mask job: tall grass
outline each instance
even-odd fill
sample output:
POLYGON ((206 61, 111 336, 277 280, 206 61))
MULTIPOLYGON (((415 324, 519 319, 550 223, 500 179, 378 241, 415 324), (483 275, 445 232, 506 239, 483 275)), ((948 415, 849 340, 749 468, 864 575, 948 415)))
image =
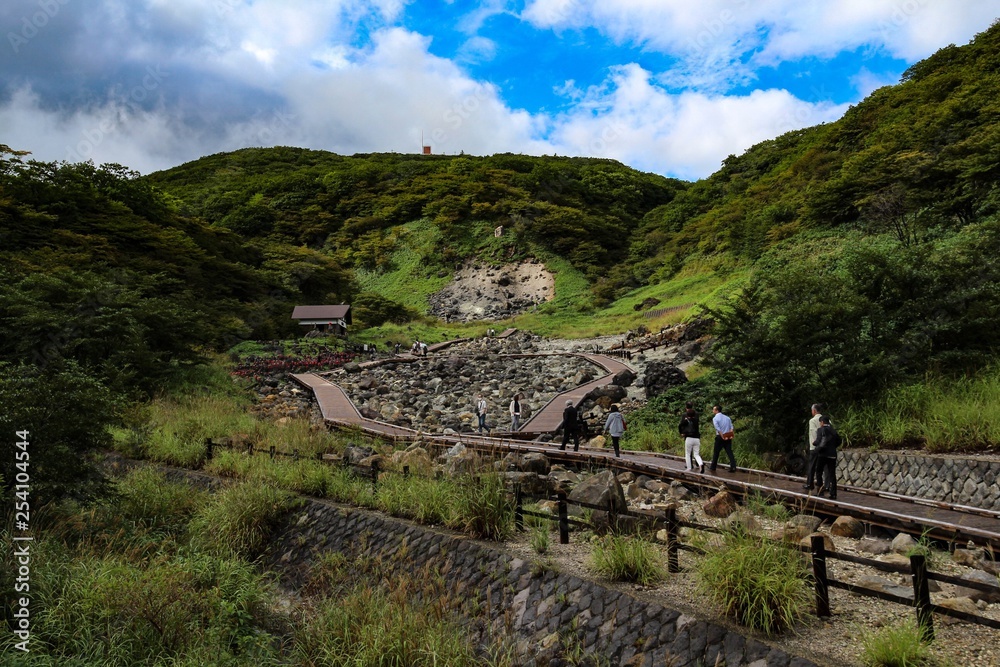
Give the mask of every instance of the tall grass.
POLYGON ((665 575, 661 555, 656 546, 637 536, 607 535, 594 544, 591 556, 591 566, 595 571, 611 580, 631 582, 647 585, 663 579, 665 575))
POLYGON ((930 664, 931 660, 930 650, 917 623, 911 616, 902 622, 874 630, 862 629, 860 634, 863 648, 862 659, 866 667, 920 667, 930 664))
POLYGON ((513 499, 508 496, 503 477, 494 472, 487 472, 476 478, 469 478, 463 482, 456 499, 456 514, 452 525, 476 537, 498 541, 504 541, 513 530, 514 506, 513 499))
POLYGON ((190 524, 191 541, 194 546, 219 557, 253 558, 258 553, 275 522, 292 507, 292 498, 289 493, 269 484, 248 481, 226 489, 214 495, 195 515, 190 524))
POLYGON ((920 383, 892 388, 878 403, 851 407, 841 421, 841 430, 855 446, 879 444, 892 447, 925 445, 929 452, 981 451, 995 448, 1000 441, 1000 368, 991 368, 972 378, 949 378, 929 375, 920 383))
POLYGON ((806 562, 802 554, 782 544, 740 531, 726 533, 723 546, 708 553, 698 562, 699 590, 720 605, 726 614, 731 615, 741 624, 769 635, 775 635, 793 626, 807 611, 810 598, 806 562))

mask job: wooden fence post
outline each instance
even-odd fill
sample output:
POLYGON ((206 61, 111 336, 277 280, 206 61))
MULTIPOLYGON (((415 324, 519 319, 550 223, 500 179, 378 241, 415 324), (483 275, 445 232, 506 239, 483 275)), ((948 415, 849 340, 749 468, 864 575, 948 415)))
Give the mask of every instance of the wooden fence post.
POLYGON ((821 617, 830 617, 829 596, 829 587, 826 564, 826 553, 823 535, 812 535, 811 540, 811 548, 813 572, 815 581, 816 605, 816 616, 821 617))
POLYGON ((922 554, 914 554, 910 558, 915 608, 916 606, 917 620, 923 637, 927 642, 934 639, 933 620, 929 589, 929 581, 927 576, 926 557, 922 554))
POLYGON ((665 511, 665 529, 667 533, 667 568, 669 573, 680 573, 678 552, 679 530, 675 506, 670 506, 665 511))
POLYGON ((294 461, 298 461, 299 457, 299 453, 297 449, 293 449, 293 459, 294 461))
POLYGON ((514 518, 515 516, 515 526, 518 531, 524 531, 524 524, 523 505, 521 485, 518 483, 514 485, 515 507, 514 518))
POLYGON ((404 465, 402 469, 402 473, 404 478, 408 478, 410 474, 410 468, 408 465, 404 465))
POLYGON ((276 453, 276 446, 274 445, 270 445, 269 448, 269 456, 272 461, 275 459, 276 453))
POLYGON ((213 450, 214 444, 211 438, 206 438, 205 442, 206 448, 206 460, 212 460, 213 456, 213 450))
POLYGON ((566 491, 557 491, 558 502, 559 528, 560 544, 569 544, 569 533, 567 499, 566 491))
POLYGON ((379 464, 377 460, 374 460, 371 465, 372 490, 373 494, 377 493, 377 485, 379 473, 379 464))

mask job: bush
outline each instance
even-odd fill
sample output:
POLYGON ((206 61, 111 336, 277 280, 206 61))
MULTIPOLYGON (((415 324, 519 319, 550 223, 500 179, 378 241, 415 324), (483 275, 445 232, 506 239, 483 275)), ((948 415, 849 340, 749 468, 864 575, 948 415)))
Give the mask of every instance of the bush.
POLYGON ((734 617, 741 624, 769 635, 775 635, 792 626, 806 613, 811 598, 805 559, 801 553, 781 543, 772 542, 761 537, 737 531, 726 534, 724 546, 708 554, 698 562, 699 590, 723 607, 725 613, 734 617))
POLYGON ((861 639, 863 648, 862 659, 867 667, 919 667, 930 663, 930 652, 919 627, 913 618, 908 618, 901 623, 871 631, 861 629, 861 639))
POLYGON ((591 564, 594 570, 611 580, 633 582, 646 585, 660 580, 666 575, 660 561, 660 554, 657 548, 647 541, 637 536, 624 536, 608 535, 595 543, 591 557, 591 564))
POLYGON ((292 505, 290 494, 270 484, 248 481, 219 492, 195 515, 190 525, 191 539, 193 545, 210 553, 225 557, 236 557, 251 558, 257 554, 273 525, 292 505))

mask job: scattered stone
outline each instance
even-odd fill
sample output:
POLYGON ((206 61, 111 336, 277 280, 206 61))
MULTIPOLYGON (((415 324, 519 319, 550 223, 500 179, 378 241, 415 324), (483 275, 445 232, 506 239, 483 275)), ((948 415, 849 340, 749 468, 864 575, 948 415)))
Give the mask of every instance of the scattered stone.
POLYGON ((800 539, 799 545, 805 548, 811 548, 813 537, 818 536, 822 538, 825 550, 829 552, 836 552, 836 547, 831 537, 825 533, 819 532, 814 532, 800 539))
MULTIPOLYGON (((627 510, 628 506, 623 490, 612 470, 606 470, 592 476, 577 485, 569 495, 569 499, 578 502, 582 502, 600 507, 610 511, 622 511, 627 510)), ((570 505, 570 512, 578 515, 582 513, 581 507, 570 505)))
POLYGON ((973 571, 962 574, 961 579, 989 586, 991 590, 987 591, 966 587, 958 587, 956 591, 956 597, 969 597, 973 602, 981 600, 991 604, 1000 602, 1000 586, 996 576, 980 571, 973 571))
POLYGON ((653 360, 647 364, 643 381, 646 398, 651 399, 663 393, 673 387, 682 385, 687 382, 686 373, 671 363, 653 360))
POLYGON ((730 530, 739 530, 746 533, 754 533, 760 531, 761 527, 759 523, 752 514, 743 510, 739 510, 729 516, 724 523, 725 527, 730 530))
POLYGON ((551 468, 551 464, 548 458, 544 454, 536 452, 531 452, 525 454, 520 457, 519 465, 519 469, 524 472, 534 473, 540 475, 548 475, 551 468))
POLYGON ((813 515, 803 514, 798 514, 789 519, 785 526, 799 527, 799 526, 807 528, 807 534, 810 533, 815 532, 822 523, 822 519, 813 515))
POLYGON ((707 516, 719 518, 724 518, 735 512, 738 506, 734 496, 727 491, 721 491, 710 498, 703 506, 703 510, 707 516))
POLYGON ((847 516, 840 516, 834 522, 829 531, 833 536, 846 537, 854 539, 859 539, 864 536, 864 526, 862 522, 853 517, 847 516))
POLYGON ((957 563, 971 567, 979 567, 984 555, 983 551, 979 549, 972 549, 956 548, 952 554, 952 560, 957 563))
POLYGON ((891 547, 892 551, 899 554, 905 554, 918 546, 918 542, 910 535, 906 533, 900 533, 892 540, 891 547))
MULTIPOLYGON (((954 597, 937 600, 935 604, 941 607, 974 615, 978 615, 980 610, 975 602, 971 599, 967 597, 954 597)), ((941 614, 935 614, 934 621, 946 625, 950 625, 963 622, 959 619, 941 614)))
POLYGON ((864 537, 859 542, 857 546, 858 551, 875 555, 887 554, 891 549, 891 542, 888 540, 870 537, 864 537))

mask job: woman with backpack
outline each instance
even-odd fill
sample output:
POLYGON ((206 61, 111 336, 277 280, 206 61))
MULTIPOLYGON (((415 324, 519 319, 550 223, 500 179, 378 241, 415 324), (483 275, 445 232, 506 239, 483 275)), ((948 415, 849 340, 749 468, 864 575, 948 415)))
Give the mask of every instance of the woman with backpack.
POLYGON ((842 440, 831 424, 830 419, 826 414, 819 417, 820 424, 814 443, 817 466, 822 466, 824 471, 822 476, 823 484, 817 495, 822 496, 828 493, 831 500, 835 500, 837 496, 836 473, 836 464, 837 448, 842 440))

